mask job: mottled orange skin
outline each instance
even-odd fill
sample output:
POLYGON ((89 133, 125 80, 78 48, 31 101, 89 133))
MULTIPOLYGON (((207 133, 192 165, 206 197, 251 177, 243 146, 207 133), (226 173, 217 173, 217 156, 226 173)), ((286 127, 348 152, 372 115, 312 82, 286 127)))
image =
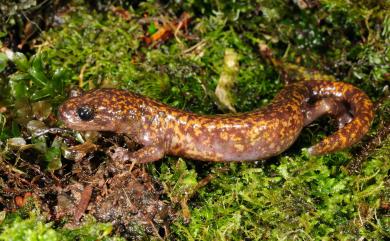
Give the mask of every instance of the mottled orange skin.
POLYGON ((373 119, 373 107, 372 103, 365 93, 352 85, 342 82, 306 81, 289 85, 279 92, 269 105, 250 112, 240 114, 207 116, 191 113, 171 107, 143 96, 138 95, 124 90, 110 89, 99 89, 88 92, 81 96, 71 98, 62 105, 59 111, 60 117, 67 127, 81 131, 93 130, 100 131, 110 131, 127 134, 144 147, 139 150, 127 155, 129 160, 144 163, 160 160, 165 154, 207 161, 247 161, 264 159, 281 153, 294 143, 304 126, 310 123, 322 115, 328 114, 338 120, 340 129, 319 143, 309 148, 309 152, 314 155, 329 153, 348 147, 359 141, 368 130, 373 119), (77 107, 88 106, 94 110, 94 119, 87 121, 81 120, 77 113, 77 107))

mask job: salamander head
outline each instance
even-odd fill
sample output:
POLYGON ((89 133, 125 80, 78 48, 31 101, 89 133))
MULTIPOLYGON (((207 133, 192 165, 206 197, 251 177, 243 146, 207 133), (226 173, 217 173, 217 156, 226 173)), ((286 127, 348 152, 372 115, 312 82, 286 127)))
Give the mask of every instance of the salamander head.
POLYGON ((80 96, 72 97, 60 106, 59 111, 59 117, 67 127, 73 129, 81 131, 102 131, 125 132, 131 127, 131 118, 135 119, 138 103, 136 95, 123 90, 109 89, 97 89, 88 92, 80 96))

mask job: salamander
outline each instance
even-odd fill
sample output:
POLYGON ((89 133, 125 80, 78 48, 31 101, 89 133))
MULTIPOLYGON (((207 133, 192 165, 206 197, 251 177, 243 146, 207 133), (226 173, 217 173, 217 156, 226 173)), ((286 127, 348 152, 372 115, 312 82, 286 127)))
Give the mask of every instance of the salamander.
POLYGON ((80 131, 107 131, 126 134, 142 146, 138 151, 126 153, 125 159, 139 163, 146 163, 156 161, 167 155, 178 156, 198 160, 219 162, 242 161, 251 161, 265 159, 280 154, 292 145, 299 135, 303 128, 321 116, 327 114, 334 118, 339 125, 339 129, 307 150, 312 155, 320 155, 337 151, 348 147, 358 142, 369 129, 374 117, 372 102, 364 92, 349 83, 312 80, 290 84, 280 91, 269 104, 249 112, 244 113, 213 115, 201 115, 174 108, 144 96, 124 90, 114 89, 95 89, 78 96, 70 98, 59 107, 59 117, 68 128, 80 131))

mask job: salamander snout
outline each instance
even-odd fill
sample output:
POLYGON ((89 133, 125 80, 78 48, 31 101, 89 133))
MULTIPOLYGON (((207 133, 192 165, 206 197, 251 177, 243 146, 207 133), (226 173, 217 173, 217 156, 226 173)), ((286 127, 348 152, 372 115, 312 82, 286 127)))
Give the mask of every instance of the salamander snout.
POLYGON ((128 112, 126 112, 127 105, 123 101, 123 91, 112 89, 95 89, 79 95, 73 96, 62 104, 59 108, 58 115, 59 119, 63 121, 66 127, 80 131, 117 131, 125 125, 130 125, 126 121, 128 112))
POLYGON ((93 108, 90 107, 85 105, 79 106, 80 104, 75 102, 72 98, 64 103, 59 107, 58 114, 59 119, 62 120, 67 127, 70 128, 78 130, 84 130, 86 124, 87 126, 88 122, 93 120, 94 114, 93 108))
POLYGON ((94 130, 99 131, 111 131, 111 127, 116 124, 114 124, 114 118, 106 112, 104 106, 96 106, 90 103, 86 103, 77 97, 78 98, 72 98, 70 99, 60 106, 58 113, 59 118, 63 121, 66 127, 77 130, 82 131, 94 130))

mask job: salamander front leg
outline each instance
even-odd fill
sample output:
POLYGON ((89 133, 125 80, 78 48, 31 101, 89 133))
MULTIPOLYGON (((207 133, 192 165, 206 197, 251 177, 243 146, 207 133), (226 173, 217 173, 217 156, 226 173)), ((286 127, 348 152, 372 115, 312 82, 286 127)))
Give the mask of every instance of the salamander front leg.
POLYGON ((114 148, 114 152, 110 153, 111 158, 115 161, 122 161, 120 162, 130 161, 133 163, 148 163, 156 161, 164 157, 165 151, 163 147, 163 145, 149 145, 151 146, 146 146, 134 152, 130 152, 126 149, 121 147, 114 148))

